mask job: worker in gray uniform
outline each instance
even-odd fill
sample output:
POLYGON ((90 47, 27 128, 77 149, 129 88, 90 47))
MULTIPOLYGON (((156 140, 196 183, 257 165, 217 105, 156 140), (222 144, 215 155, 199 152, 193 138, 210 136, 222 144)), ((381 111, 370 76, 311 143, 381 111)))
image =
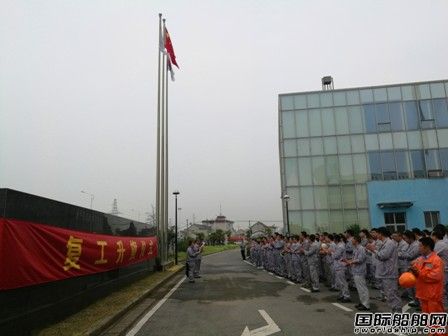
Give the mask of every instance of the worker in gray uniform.
POLYGON ((348 285, 346 277, 346 269, 347 265, 345 261, 346 259, 345 255, 346 249, 344 241, 340 235, 336 235, 334 238, 334 242, 336 243, 336 247, 334 252, 332 254, 333 264, 335 275, 336 288, 340 291, 338 297, 338 301, 343 302, 351 302, 349 288, 348 290, 348 285))
MULTIPOLYGON (((372 264, 372 252, 366 249, 366 280, 368 283, 372 283, 374 279, 374 275, 372 264)), ((359 235, 361 239, 361 245, 365 248, 372 240, 369 231, 366 229, 362 229, 359 234, 359 235)))
POLYGON ((292 280, 293 281, 299 283, 302 281, 302 274, 300 262, 300 251, 301 245, 298 240, 298 236, 294 236, 292 239, 292 243, 290 247, 291 255, 292 280))
POLYGON ((258 269, 262 269, 262 254, 261 241, 257 239, 255 247, 256 255, 256 266, 258 269))
POLYGON ((378 228, 378 238, 382 241, 382 245, 378 251, 371 245, 367 246, 374 253, 374 258, 378 261, 376 269, 376 278, 381 280, 383 290, 389 306, 393 313, 402 312, 402 302, 398 295, 398 288, 397 284, 398 274, 398 244, 390 238, 390 233, 386 227, 382 227, 378 228))
POLYGON ((444 240, 445 231, 436 228, 432 233, 431 237, 435 243, 434 252, 443 260, 444 266, 444 280, 445 284, 444 299, 443 303, 445 308, 448 307, 448 279, 448 242, 444 240))
MULTIPOLYGON (((409 245, 403 238, 401 233, 396 232, 391 235, 392 239, 397 242, 398 246, 397 247, 397 251, 399 256, 401 255, 403 251, 408 250, 406 249, 410 246, 409 245)), ((398 270, 400 276, 404 272, 408 271, 409 266, 404 260, 399 258, 398 261, 398 270)))
POLYGON ((197 278, 201 278, 200 271, 201 264, 202 258, 203 246, 204 248, 205 243, 198 239, 195 241, 194 248, 197 253, 198 253, 195 260, 196 265, 195 266, 194 273, 194 277, 197 278))
POLYGON ((368 288, 366 282, 367 266, 366 261, 367 263, 366 251, 362 244, 362 240, 360 236, 354 236, 352 241, 353 245, 353 258, 347 262, 350 267, 354 282, 359 296, 360 302, 356 307, 359 311, 366 311, 370 309, 370 304, 369 293, 368 288))
MULTIPOLYGON (((419 242, 416 238, 415 233, 407 230, 403 234, 403 238, 408 244, 407 248, 398 252, 399 263, 401 261, 404 268, 409 269, 412 262, 420 256, 419 247, 419 242)), ((419 301, 415 297, 415 287, 407 288, 406 291, 408 298, 410 301, 409 306, 416 308, 420 306, 419 301)))
POLYGON ((194 241, 190 239, 189 244, 189 245, 187 249, 187 259, 186 263, 187 271, 187 275, 190 283, 194 283, 195 282, 194 278, 194 274, 196 265, 196 258, 199 253, 199 252, 195 250, 194 245, 194 241))
MULTIPOLYGON (((306 255, 303 253, 301 253, 301 264, 304 283, 305 288, 306 287, 311 287, 311 283, 309 267, 308 261, 306 255)), ((306 251, 308 251, 310 247, 310 242, 307 234, 304 230, 302 233, 301 231, 301 243, 302 245, 301 250, 306 251)))
POLYGON ((274 245, 275 241, 275 237, 273 235, 269 240, 269 251, 268 249, 269 255, 269 271, 271 272, 275 272, 275 268, 276 258, 274 245))
MULTIPOLYGON (((352 239, 353 241, 354 231, 351 229, 347 229, 344 233, 346 240, 345 249, 346 247, 346 256, 345 254, 346 259, 351 259, 353 256, 354 249, 352 239)), ((348 280, 349 288, 355 288, 353 278, 350 267, 346 267, 346 276, 348 280)))
POLYGON ((285 240, 285 245, 283 253, 284 257, 285 264, 284 275, 286 278, 291 279, 292 277, 292 260, 291 249, 292 239, 288 237, 285 240))
MULTIPOLYGON (((403 233, 397 232, 396 232, 391 235, 391 238, 397 243, 398 259, 398 276, 402 276, 400 275, 407 271, 408 271, 408 266, 407 264, 404 260, 400 259, 400 254, 408 248, 409 244, 403 239, 402 234, 403 233)), ((399 288, 399 296, 403 298, 405 298, 408 296, 405 288, 399 288)))
POLYGON ((308 262, 310 278, 311 282, 311 292, 320 292, 319 285, 319 272, 320 266, 319 261, 320 253, 319 255, 320 247, 320 242, 316 238, 314 234, 312 234, 308 237, 311 243, 308 250, 301 249, 306 257, 308 262))
POLYGON ((283 267, 283 257, 281 253, 282 253, 284 246, 284 242, 281 235, 277 234, 276 238, 273 244, 274 249, 275 261, 275 272, 276 274, 281 276, 282 275, 283 267))
POLYGON ((335 235, 331 234, 327 237, 329 238, 328 248, 325 252, 327 253, 326 259, 329 266, 330 278, 331 279, 330 284, 330 291, 338 291, 336 285, 336 279, 334 265, 334 261, 332 257, 332 253, 334 253, 336 249, 337 245, 334 239, 335 239, 335 235))

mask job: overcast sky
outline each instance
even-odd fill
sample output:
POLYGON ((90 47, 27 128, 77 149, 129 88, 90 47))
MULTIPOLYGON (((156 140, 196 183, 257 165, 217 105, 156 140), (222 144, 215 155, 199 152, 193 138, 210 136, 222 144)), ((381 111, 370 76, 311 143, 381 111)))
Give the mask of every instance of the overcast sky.
MULTIPOLYGON (((448 78, 448 0, 360 1, 244 1, 240 0, 202 1, 100 1, 0 0, 0 185, 86 207, 90 207, 90 197, 79 191, 84 190, 94 194, 93 208, 109 213, 114 197, 123 216, 142 220, 155 199, 158 13, 164 13, 180 67, 176 74, 176 82, 170 84, 170 194, 175 188, 180 191, 181 219, 198 220, 218 216, 220 204, 224 215, 234 220, 281 220, 280 184, 277 124, 278 93, 319 90, 322 75, 333 75, 336 88, 377 85, 448 78)), ((236 222, 236 226, 247 226, 247 222, 236 222)))

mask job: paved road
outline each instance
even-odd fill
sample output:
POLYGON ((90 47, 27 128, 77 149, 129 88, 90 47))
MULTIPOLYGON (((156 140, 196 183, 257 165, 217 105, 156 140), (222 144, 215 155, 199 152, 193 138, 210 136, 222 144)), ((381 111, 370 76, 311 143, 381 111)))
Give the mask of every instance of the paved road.
MULTIPOLYGON (((285 279, 280 279, 263 270, 259 270, 241 260, 239 252, 235 250, 204 257, 202 268, 203 277, 192 284, 184 280, 169 298, 140 329, 136 335, 142 336, 151 335, 171 336, 176 335, 241 336, 246 326, 251 330, 268 325, 258 311, 264 309, 281 330, 273 335, 329 335, 333 336, 352 335, 355 310, 354 304, 344 304, 344 307, 354 311, 346 311, 332 304, 336 302, 336 293, 330 292, 322 285, 322 293, 308 293, 296 285, 288 283, 285 279)), ((386 311, 384 304, 378 301, 373 301, 372 308, 377 311, 386 311)), ((184 277, 180 275, 170 285, 170 289, 184 277)), ((352 292, 353 299, 357 299, 357 294, 352 292)))

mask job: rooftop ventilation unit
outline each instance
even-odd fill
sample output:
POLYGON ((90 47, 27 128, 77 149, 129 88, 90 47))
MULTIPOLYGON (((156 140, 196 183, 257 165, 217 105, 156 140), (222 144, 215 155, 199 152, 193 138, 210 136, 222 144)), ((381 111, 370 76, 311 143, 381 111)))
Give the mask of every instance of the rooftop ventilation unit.
POLYGON ((322 77, 322 90, 332 90, 334 89, 334 85, 333 78, 330 76, 326 76, 322 77))

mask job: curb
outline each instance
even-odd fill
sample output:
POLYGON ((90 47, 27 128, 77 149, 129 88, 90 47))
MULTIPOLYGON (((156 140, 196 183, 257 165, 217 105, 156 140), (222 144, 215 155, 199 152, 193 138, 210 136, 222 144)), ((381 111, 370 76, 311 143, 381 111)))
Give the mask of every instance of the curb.
POLYGON ((102 320, 95 326, 88 330, 86 334, 88 335, 95 336, 99 335, 107 330, 121 318, 130 310, 140 303, 151 294, 158 289, 165 283, 171 279, 186 268, 183 264, 178 270, 170 274, 166 277, 156 282, 154 286, 147 290, 141 295, 137 298, 132 301, 127 305, 112 315, 107 317, 102 320))

